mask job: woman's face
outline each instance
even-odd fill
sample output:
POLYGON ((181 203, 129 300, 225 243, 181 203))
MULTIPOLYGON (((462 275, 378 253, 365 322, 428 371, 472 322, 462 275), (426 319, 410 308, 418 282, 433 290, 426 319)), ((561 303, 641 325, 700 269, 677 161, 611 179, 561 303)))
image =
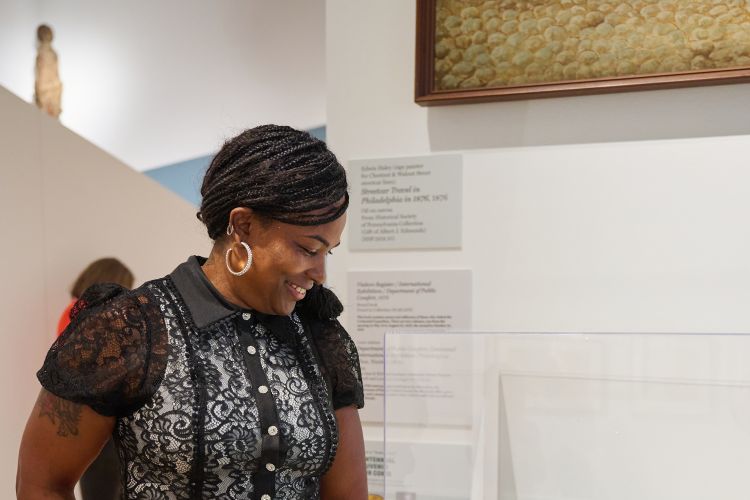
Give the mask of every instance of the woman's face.
POLYGON ((267 314, 288 315, 292 313, 297 302, 305 297, 306 291, 316 284, 324 284, 326 277, 326 259, 333 249, 338 246, 346 221, 346 213, 339 218, 329 223, 316 226, 300 226, 271 221, 265 224, 254 224, 247 241, 253 252, 253 258, 250 270, 243 276, 236 279, 236 293, 254 309, 267 314))

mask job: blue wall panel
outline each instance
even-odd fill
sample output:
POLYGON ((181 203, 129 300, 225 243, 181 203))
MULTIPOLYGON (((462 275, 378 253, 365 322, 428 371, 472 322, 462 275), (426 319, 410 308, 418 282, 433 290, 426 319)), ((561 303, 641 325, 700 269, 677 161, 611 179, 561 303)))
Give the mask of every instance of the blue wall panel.
MULTIPOLYGON (((197 207, 201 204, 200 188, 203 176, 211 161, 214 155, 209 155, 151 169, 143 172, 146 175, 155 180, 168 189, 179 195, 197 207)), ((324 141, 326 137, 326 126, 308 130, 308 132, 313 136, 324 141)))
POLYGON ((168 189, 179 195, 197 207, 200 203, 201 198, 200 193, 200 187, 203 176, 213 156, 205 156, 145 171, 144 174, 155 180, 168 189))

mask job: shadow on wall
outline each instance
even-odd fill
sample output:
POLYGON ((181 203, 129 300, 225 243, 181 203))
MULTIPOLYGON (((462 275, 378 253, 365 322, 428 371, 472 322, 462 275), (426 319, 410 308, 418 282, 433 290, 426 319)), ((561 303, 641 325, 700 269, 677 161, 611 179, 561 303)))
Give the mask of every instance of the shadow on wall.
POLYGON ((552 145, 707 137, 750 134, 750 121, 747 117, 750 110, 750 83, 717 86, 542 99, 506 102, 434 107, 427 109, 431 150, 438 151, 552 145))
MULTIPOLYGON (((142 172, 155 180, 164 187, 177 194, 195 206, 199 206, 201 201, 200 188, 203 176, 213 157, 213 154, 150 169, 142 172)), ((326 140, 326 126, 321 126, 307 131, 313 136, 324 141, 326 140)))

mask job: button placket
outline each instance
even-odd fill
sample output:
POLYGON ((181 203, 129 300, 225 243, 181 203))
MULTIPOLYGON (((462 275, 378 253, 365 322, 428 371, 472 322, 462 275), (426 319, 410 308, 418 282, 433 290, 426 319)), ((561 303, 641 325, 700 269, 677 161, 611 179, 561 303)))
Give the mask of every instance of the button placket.
POLYGON ((275 478, 277 467, 281 467, 281 437, 279 429, 279 420, 275 401, 270 390, 268 377, 263 367, 261 356, 262 351, 256 331, 257 318, 247 312, 236 316, 236 323, 238 330, 244 362, 249 383, 248 391, 254 400, 258 410, 259 423, 261 428, 262 440, 259 469, 253 482, 256 493, 255 499, 271 500, 275 490, 275 478))

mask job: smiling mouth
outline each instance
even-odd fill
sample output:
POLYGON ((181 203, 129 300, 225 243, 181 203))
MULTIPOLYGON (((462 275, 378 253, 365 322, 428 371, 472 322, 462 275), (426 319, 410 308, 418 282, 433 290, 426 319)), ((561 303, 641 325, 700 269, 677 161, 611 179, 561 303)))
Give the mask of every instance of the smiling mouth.
POLYGON ((292 292, 296 299, 296 300, 300 300, 304 298, 306 294, 307 290, 304 288, 289 281, 285 282, 289 288, 292 292))

